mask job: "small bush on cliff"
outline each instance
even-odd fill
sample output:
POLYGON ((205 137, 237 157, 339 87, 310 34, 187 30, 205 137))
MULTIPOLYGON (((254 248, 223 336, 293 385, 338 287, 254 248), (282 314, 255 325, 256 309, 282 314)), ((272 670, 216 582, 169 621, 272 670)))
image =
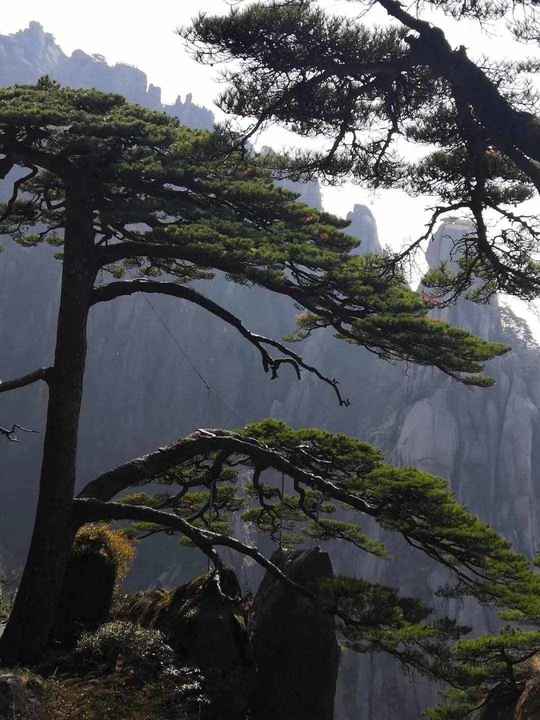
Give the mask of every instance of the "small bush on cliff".
POLYGON ((165 642, 162 633, 156 630, 148 629, 126 622, 117 621, 105 624, 95 633, 85 633, 78 642, 75 652, 75 658, 83 669, 94 668, 105 673, 110 673, 121 668, 142 682, 155 680, 164 675, 171 675, 175 673, 174 652, 165 642))
POLYGON ((110 526, 102 523, 85 525, 77 533, 68 563, 57 610, 53 635, 53 639, 65 647, 73 647, 82 632, 95 630, 104 623, 110 620, 111 607, 114 596, 130 568, 134 555, 134 544, 122 531, 113 530, 110 526))
POLYGON ((201 691, 201 685, 198 672, 190 668, 182 668, 174 678, 169 676, 143 684, 133 682, 132 678, 122 673, 115 673, 98 679, 85 677, 80 678, 53 678, 46 681, 44 692, 43 717, 49 720, 199 720, 201 708, 205 705, 206 701, 201 691))
POLYGON ((117 588, 128 574, 135 556, 135 550, 134 543, 124 531, 114 529, 107 523, 90 523, 80 528, 76 536, 72 551, 72 558, 78 558, 92 554, 98 554, 103 556, 115 570, 117 588))

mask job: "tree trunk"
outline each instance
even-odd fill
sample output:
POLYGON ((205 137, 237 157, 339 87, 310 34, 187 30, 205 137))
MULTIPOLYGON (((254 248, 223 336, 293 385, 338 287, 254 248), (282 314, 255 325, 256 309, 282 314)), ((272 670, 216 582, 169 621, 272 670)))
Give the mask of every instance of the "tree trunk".
POLYGON ((54 365, 49 384, 49 401, 41 473, 39 497, 33 534, 29 553, 13 609, 0 644, 0 656, 4 663, 30 663, 38 660, 46 645, 54 620, 54 615, 73 538, 72 519, 72 503, 75 485, 78 430, 86 355, 86 326, 95 274, 92 214, 83 189, 78 187, 66 189, 66 222, 61 294, 54 365))

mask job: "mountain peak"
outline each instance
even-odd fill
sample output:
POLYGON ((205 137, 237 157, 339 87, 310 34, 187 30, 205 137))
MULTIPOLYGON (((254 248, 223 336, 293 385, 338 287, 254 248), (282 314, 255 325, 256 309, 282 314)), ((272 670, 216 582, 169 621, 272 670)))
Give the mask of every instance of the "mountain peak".
POLYGON ((371 210, 365 204, 354 204, 353 209, 347 215, 347 219, 350 224, 345 230, 347 234, 357 238, 361 241, 361 245, 352 252, 355 254, 381 254, 382 248, 378 236, 377 224, 371 210))
POLYGON ((459 245, 463 238, 474 232, 474 224, 468 219, 455 216, 449 216, 440 223, 429 244, 426 251, 426 259, 430 268, 434 268, 438 267, 443 263, 455 263, 461 251, 459 245))
POLYGON ((37 21, 31 21, 28 27, 12 35, 0 35, 0 86, 7 86, 15 84, 35 84, 40 77, 47 75, 61 84, 72 88, 96 88, 104 92, 117 93, 123 95, 130 101, 151 109, 164 111, 179 118, 180 122, 188 126, 208 129, 212 129, 214 122, 213 112, 192 102, 191 94, 187 95, 185 103, 179 97, 173 106, 163 105, 161 99, 161 89, 157 86, 149 84, 146 74, 138 68, 124 63, 118 63, 113 66, 108 64, 105 57, 89 53, 81 49, 75 49, 69 58, 56 43, 53 35, 45 31, 44 27, 37 21))

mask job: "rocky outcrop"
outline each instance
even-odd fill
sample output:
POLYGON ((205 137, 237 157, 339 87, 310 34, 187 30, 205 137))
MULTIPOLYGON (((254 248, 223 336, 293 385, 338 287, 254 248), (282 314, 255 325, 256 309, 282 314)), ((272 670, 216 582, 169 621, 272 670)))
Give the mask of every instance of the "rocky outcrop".
POLYGON ((254 654, 257 666, 257 682, 254 698, 253 717, 257 720, 334 720, 334 700, 339 660, 339 653, 333 616, 324 611, 325 596, 319 582, 333 577, 332 565, 328 554, 317 549, 289 554, 279 551, 273 557, 273 561, 292 579, 310 588, 317 598, 318 603, 300 595, 269 574, 265 576, 255 597, 252 621, 254 654))
POLYGON ((238 581, 230 570, 219 578, 213 574, 199 577, 173 591, 157 590, 139 594, 125 604, 122 614, 123 618, 149 628, 160 630, 182 664, 198 667, 206 679, 206 690, 210 698, 210 705, 203 710, 201 717, 205 720, 244 720, 252 695, 255 671, 238 581))
POLYGON ((339 653, 333 617, 324 610, 325 593, 320 589, 320 581, 334 577, 329 554, 313 549, 290 554, 280 551, 271 558, 291 579, 308 587, 318 600, 312 600, 300 595, 269 574, 265 576, 254 599, 243 598, 235 574, 228 571, 219 578, 212 574, 199 577, 173 591, 158 589, 138 594, 122 603, 121 618, 148 628, 160 630, 182 664, 199 667, 206 680, 206 686, 211 702, 202 715, 209 720, 243 720, 247 709, 254 720, 334 720, 334 700, 339 660, 339 653), (249 618, 249 636, 246 624, 249 618))
POLYGON ((517 702, 512 720, 540 720, 540 675, 537 674, 527 681, 523 690, 517 702))
POLYGON ((375 219, 371 211, 367 206, 360 204, 355 204, 352 211, 348 213, 346 218, 350 223, 346 230, 347 233, 357 238, 361 241, 355 253, 368 254, 379 254, 383 251, 379 240, 377 227, 375 219))
POLYGON ((93 631, 109 619, 116 579, 116 569, 104 553, 97 551, 73 554, 68 563, 58 606, 52 640, 66 647, 72 647, 77 639, 83 631, 93 631))

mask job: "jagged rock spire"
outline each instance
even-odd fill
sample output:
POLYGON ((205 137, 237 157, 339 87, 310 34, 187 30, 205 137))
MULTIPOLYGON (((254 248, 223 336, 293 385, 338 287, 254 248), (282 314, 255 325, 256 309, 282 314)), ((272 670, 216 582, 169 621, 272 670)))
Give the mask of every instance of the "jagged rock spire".
POLYGON ((360 204, 355 204, 352 211, 348 212, 347 219, 351 224, 345 229, 346 233, 358 238, 362 243, 354 252, 354 254, 378 254, 382 252, 382 247, 379 240, 377 226, 375 219, 371 211, 366 205, 360 204))

